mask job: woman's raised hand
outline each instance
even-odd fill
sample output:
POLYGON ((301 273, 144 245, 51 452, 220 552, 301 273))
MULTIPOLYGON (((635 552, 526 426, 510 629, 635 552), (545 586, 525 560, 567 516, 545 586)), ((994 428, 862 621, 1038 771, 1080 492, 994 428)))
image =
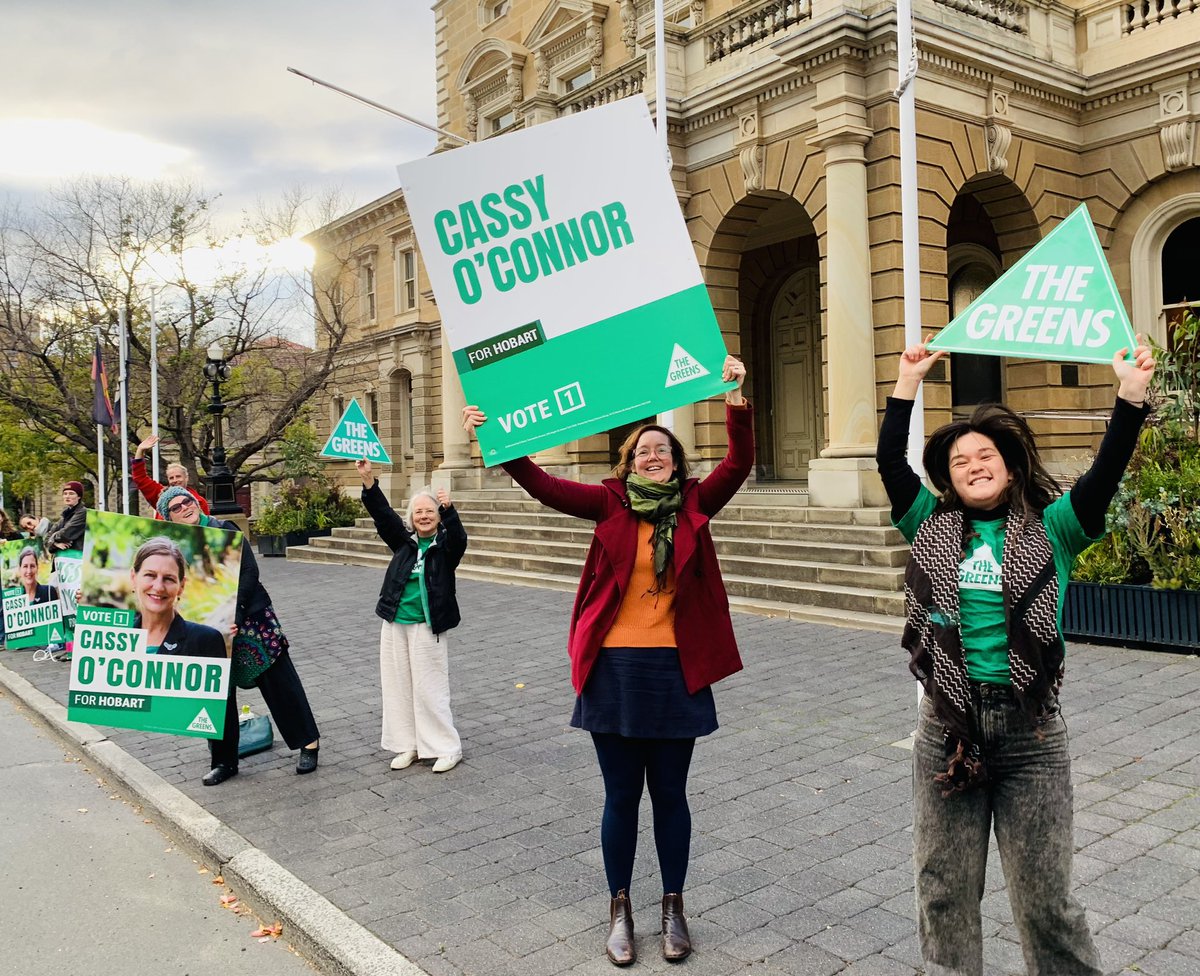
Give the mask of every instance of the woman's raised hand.
POLYGON ((897 382, 892 395, 899 399, 915 399, 918 388, 936 362, 947 354, 945 350, 929 351, 926 344, 932 339, 932 334, 928 334, 922 342, 908 347, 901 353, 897 382))
POLYGON ((483 424, 487 418, 477 406, 473 405, 466 405, 462 411, 462 424, 464 429, 469 434, 477 427, 483 424))
POLYGON ((740 360, 731 355, 727 355, 723 365, 722 378, 724 382, 736 382, 736 388, 726 392, 726 402, 732 405, 738 405, 743 404, 742 389, 746 376, 746 367, 740 360))
POLYGON ((375 480, 371 462, 365 458, 360 458, 355 461, 355 466, 362 480, 364 487, 371 488, 375 480))
POLYGON ((150 434, 137 445, 135 452, 135 458, 142 458, 145 452, 159 442, 159 436, 155 434, 150 434))
POLYGON ((450 496, 446 488, 440 486, 436 491, 436 499, 441 507, 448 508, 451 506, 451 501, 450 496))
POLYGON ((1147 388, 1154 374, 1156 362, 1143 334, 1137 334, 1136 339, 1138 344, 1134 350, 1132 360, 1126 359, 1128 347, 1123 348, 1113 355, 1113 369, 1119 381, 1118 396, 1132 403, 1140 405, 1145 400, 1147 388))

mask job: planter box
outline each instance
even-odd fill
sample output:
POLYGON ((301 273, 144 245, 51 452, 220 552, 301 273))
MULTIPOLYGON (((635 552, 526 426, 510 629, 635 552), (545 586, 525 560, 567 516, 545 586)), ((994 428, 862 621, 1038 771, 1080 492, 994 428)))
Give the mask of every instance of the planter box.
POLYGON ((312 538, 330 536, 332 529, 290 532, 284 535, 260 535, 257 539, 259 554, 265 557, 285 557, 287 547, 307 545, 312 538))
POLYGON ((1145 586, 1071 582, 1068 587, 1063 610, 1063 629, 1066 637, 1092 642, 1185 653, 1200 653, 1200 591, 1157 589, 1145 586))

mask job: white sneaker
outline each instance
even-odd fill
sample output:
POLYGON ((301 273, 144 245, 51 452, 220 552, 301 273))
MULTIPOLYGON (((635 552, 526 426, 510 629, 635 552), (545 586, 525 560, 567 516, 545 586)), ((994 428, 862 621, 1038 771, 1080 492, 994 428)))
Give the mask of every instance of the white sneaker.
POLYGON ((461 753, 450 756, 438 757, 431 770, 435 773, 442 773, 451 770, 461 762, 462 757, 461 753))
POLYGON ((397 754, 390 763, 391 770, 402 770, 409 767, 417 758, 417 751, 408 751, 397 754))

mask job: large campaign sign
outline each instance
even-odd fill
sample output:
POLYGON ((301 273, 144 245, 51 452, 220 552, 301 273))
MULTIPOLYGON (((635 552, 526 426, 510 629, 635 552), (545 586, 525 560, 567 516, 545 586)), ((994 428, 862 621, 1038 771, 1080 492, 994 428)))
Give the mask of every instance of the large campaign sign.
POLYGON ((1136 344, 1133 331, 1085 205, 1081 205, 928 343, 931 350, 1090 363, 1110 363, 1119 350, 1128 348, 1130 356, 1136 344))
POLYGON ((39 539, 6 541, 0 548, 0 588, 2 592, 4 645, 11 650, 41 647, 63 640, 62 616, 58 590, 53 584, 52 562, 39 539))
POLYGON ((94 511, 88 512, 67 704, 68 720, 186 736, 220 738, 224 728, 230 673, 228 646, 235 613, 241 554, 241 532, 94 511))
POLYGON ((478 430, 483 459, 489 466, 705 398, 731 387, 720 379, 726 350, 644 99, 640 95, 508 135, 398 166, 406 201, 467 401, 479 406, 490 420, 478 430))

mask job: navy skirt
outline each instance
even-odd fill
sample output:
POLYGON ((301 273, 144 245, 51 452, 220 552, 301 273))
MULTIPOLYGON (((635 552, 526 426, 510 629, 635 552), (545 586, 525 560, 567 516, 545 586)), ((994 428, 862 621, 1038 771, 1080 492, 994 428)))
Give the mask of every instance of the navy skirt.
POLYGON ((577 698, 570 726, 596 733, 615 734, 631 738, 694 738, 709 734, 719 728, 711 688, 707 686, 692 694, 687 691, 676 648, 651 648, 601 648, 582 693, 577 698))

